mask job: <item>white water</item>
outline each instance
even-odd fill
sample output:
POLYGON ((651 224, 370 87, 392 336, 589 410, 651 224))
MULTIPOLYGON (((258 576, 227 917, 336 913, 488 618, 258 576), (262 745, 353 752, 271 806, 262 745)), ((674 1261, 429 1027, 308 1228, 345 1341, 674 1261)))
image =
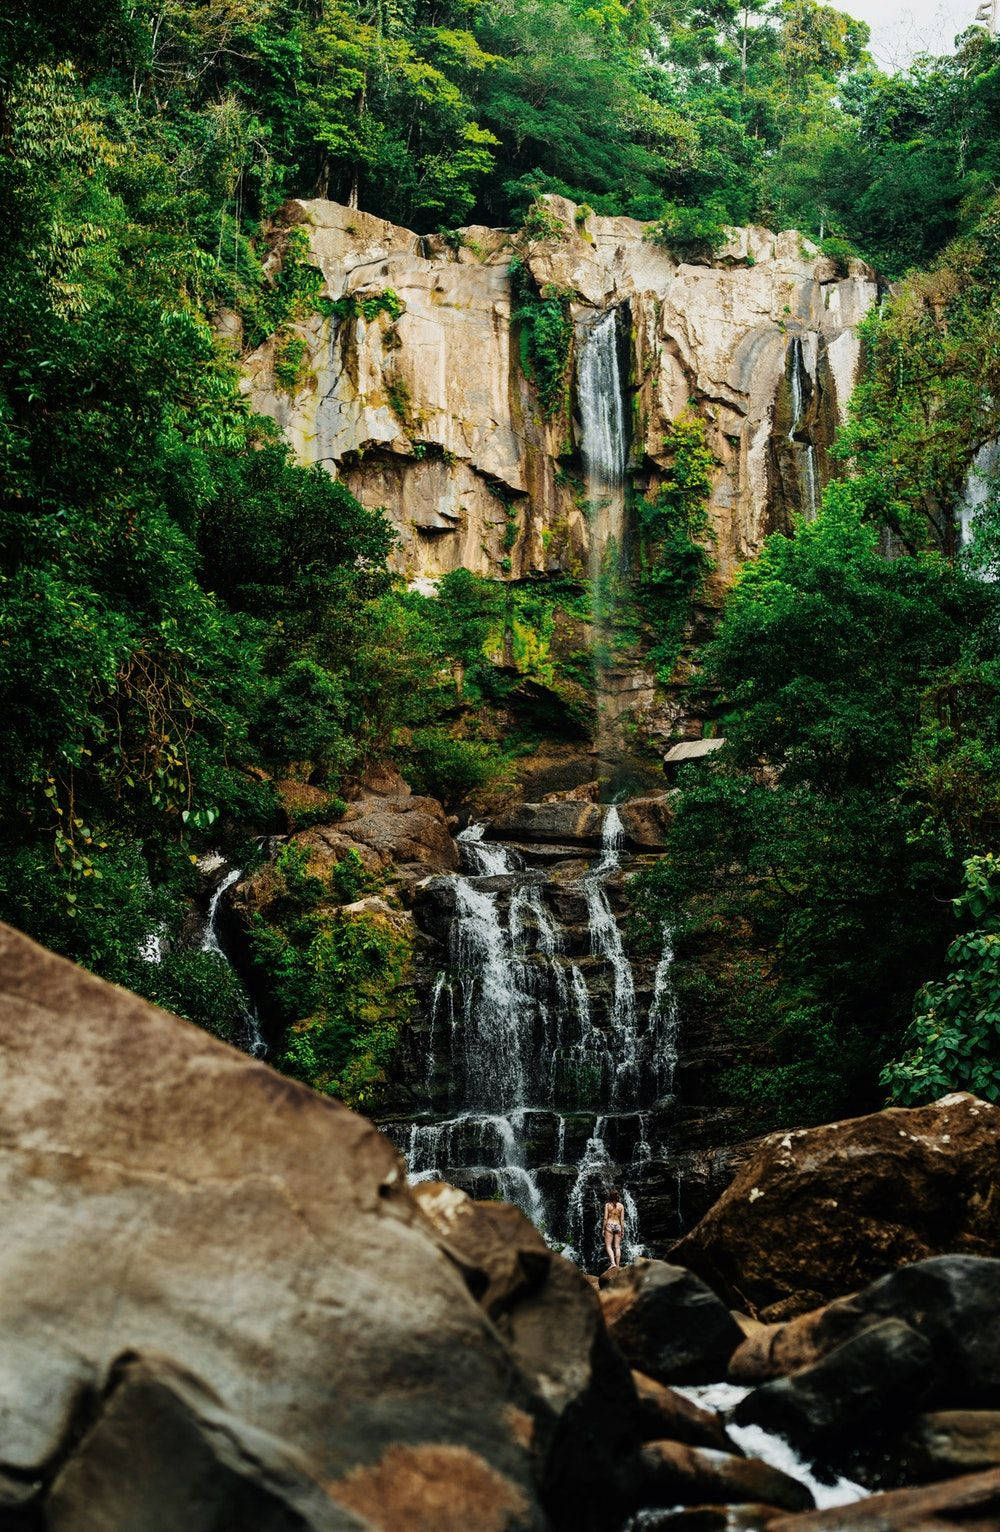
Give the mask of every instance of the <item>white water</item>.
POLYGON ((802 426, 805 414, 805 382, 808 378, 802 341, 797 335, 791 343, 790 389, 791 423, 787 439, 792 448, 801 492, 801 512, 808 521, 815 520, 819 505, 819 494, 815 447, 812 441, 801 442, 796 435, 802 426))
POLYGON ((512 873, 515 869, 511 854, 503 845, 484 842, 485 824, 472 824, 458 834, 456 838, 462 848, 470 874, 474 876, 492 876, 512 873))
POLYGON ((477 888, 469 878, 456 878, 455 949, 456 966, 462 983, 466 1089, 469 1103, 484 1109, 490 1106, 510 1109, 524 1104, 525 1079, 522 1052, 522 992, 509 934, 501 921, 497 894, 477 888))
POLYGON ((164 952, 163 946, 164 930, 162 923, 157 929, 147 934, 139 944, 138 955, 141 960, 153 964, 162 963, 164 952))
POLYGON ((511 849, 487 841, 484 826, 473 825, 460 836, 465 873, 450 879, 454 903, 448 967, 432 983, 425 1074, 428 1108, 400 1139, 414 1179, 451 1178, 477 1196, 498 1194, 518 1204, 565 1251, 588 1266, 599 1254, 600 1214, 609 1185, 620 1185, 627 1214, 623 1258, 631 1261, 645 1252, 636 1203, 627 1186, 629 1165, 646 1166, 656 1155, 653 1103, 669 1092, 676 1060, 677 1013, 670 978, 673 947, 666 931, 649 1007, 638 1005, 635 980, 607 888, 622 866, 625 831, 618 808, 611 804, 605 811, 600 852, 574 886, 587 922, 580 937, 589 956, 565 956, 578 915, 570 898, 565 932, 553 913, 566 886, 519 866, 511 849), (434 1117, 434 1106, 448 1083, 448 1117, 434 1117), (572 1165, 569 1191, 564 1177, 572 1165))
MULTIPOLYGON (((227 892, 242 876, 242 868, 236 867, 230 870, 215 888, 211 897, 206 920, 199 945, 199 950, 216 955, 231 968, 231 963, 219 940, 218 925, 218 916, 222 899, 227 892)), ((259 1021, 255 1008, 247 998, 241 1002, 240 1013, 243 1035, 241 1047, 253 1057, 263 1057, 266 1053, 266 1044, 260 1030, 259 1021)))
MULTIPOLYGON (((726 1429, 732 1438, 748 1457, 756 1457, 796 1479, 810 1489, 816 1501, 817 1508, 822 1509, 851 1504, 866 1498, 870 1492, 862 1486, 844 1477, 834 1476, 828 1481, 817 1476, 815 1468, 781 1437, 754 1425, 739 1426, 726 1421, 726 1429)), ((706 1409, 726 1415, 752 1390, 744 1386, 726 1383, 695 1386, 675 1386, 675 1391, 706 1409)))
POLYGON ((592 565, 599 568, 600 560, 611 541, 621 545, 624 517, 624 490, 627 441, 624 392, 619 355, 617 310, 613 309, 601 315, 589 329, 580 347, 576 386, 580 433, 580 448, 586 481, 587 496, 591 506, 591 537, 592 565))
POLYGON ((613 803, 607 808, 602 835, 602 856, 595 869, 584 880, 592 955, 610 964, 613 975, 613 997, 611 1011, 614 1050, 612 1100, 615 1105, 627 1107, 634 1100, 638 1082, 638 1049, 634 979, 619 927, 603 884, 603 879, 619 869, 624 830, 618 809, 613 803))
MULTIPOLYGON (((959 501, 957 513, 959 532, 959 546, 964 550, 968 550, 973 541, 977 522, 992 493, 995 493, 1000 475, 1000 439, 984 444, 976 454, 969 469, 959 501)), ((993 580, 997 578, 997 569, 980 567, 976 570, 984 579, 993 580)))
POLYGON ((654 976, 654 990, 648 1017, 647 1035, 651 1066, 654 1072, 659 1092, 666 1095, 672 1091, 678 1056, 679 1011, 673 985, 673 939, 671 929, 664 927, 662 951, 654 976))

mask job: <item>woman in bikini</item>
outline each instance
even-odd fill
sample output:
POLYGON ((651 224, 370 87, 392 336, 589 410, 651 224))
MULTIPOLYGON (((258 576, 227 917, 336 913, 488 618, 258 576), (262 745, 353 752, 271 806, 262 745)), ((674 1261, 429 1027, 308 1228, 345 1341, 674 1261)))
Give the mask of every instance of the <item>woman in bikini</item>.
POLYGON ((605 1247, 611 1267, 621 1267, 621 1247, 624 1230, 625 1212, 619 1193, 616 1189, 611 1189, 604 1206, 602 1230, 605 1247))

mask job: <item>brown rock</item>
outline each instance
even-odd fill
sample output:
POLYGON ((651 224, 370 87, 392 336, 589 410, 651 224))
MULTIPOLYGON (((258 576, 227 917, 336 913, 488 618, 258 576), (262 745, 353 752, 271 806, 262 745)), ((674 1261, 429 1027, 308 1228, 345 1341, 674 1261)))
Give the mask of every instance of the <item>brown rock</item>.
POLYGON ((879 1279, 859 1293, 834 1302, 742 1344, 730 1361, 730 1374, 744 1381, 805 1369, 887 1321, 902 1322, 928 1342, 934 1358, 934 1397, 938 1404, 1000 1406, 1000 1260, 966 1255, 941 1255, 903 1267, 879 1279))
POLYGON ((177 1372, 192 1375, 229 1419, 276 1441, 331 1501, 386 1532, 493 1526, 537 1531, 547 1524, 537 1499, 531 1443, 538 1398, 407 1190, 396 1150, 370 1124, 342 1107, 0 927, 0 1089, 5 1123, 0 1158, 0 1290, 3 1294, 5 1345, 0 1350, 1 1471, 23 1481, 48 1475, 72 1434, 82 1401, 105 1394, 113 1360, 127 1353, 164 1355, 177 1372), (450 1477, 449 1517, 429 1522, 422 1498, 444 1459, 464 1465, 450 1477), (402 1453, 424 1465, 388 1494, 379 1478, 402 1453))
POLYGON ((522 1373, 537 1393, 535 1443, 546 1500, 572 1528, 602 1527, 615 1521, 619 1503, 619 1480, 622 1458, 640 1436, 638 1399, 627 1366, 607 1336, 598 1299, 583 1273, 548 1248, 533 1226, 514 1206, 474 1201, 456 1189, 436 1182, 414 1187, 416 1199, 452 1254, 474 1275, 474 1285, 522 1373))
POLYGON ((946 1532, 953 1527, 964 1532, 995 1532, 1000 1523, 1000 1469, 925 1487, 892 1491, 867 1498, 849 1505, 796 1516, 781 1516, 769 1524, 769 1532, 946 1532))
POLYGON ((705 1382, 724 1376, 728 1359, 740 1342, 741 1332, 723 1302, 692 1272, 663 1262, 642 1260, 624 1269, 621 1284, 600 1294, 609 1334, 635 1368, 662 1383, 705 1382))
POLYGON ((632 1377, 639 1399, 641 1440, 649 1441, 667 1439, 692 1445, 707 1447, 742 1455, 728 1436, 718 1416, 714 1412, 703 1409, 682 1395, 640 1372, 632 1371, 632 1377))
POLYGON ((620 816, 625 834, 625 845, 638 851, 654 851, 665 849, 672 818, 673 797, 666 790, 648 796, 632 798, 620 806, 620 816))
POLYGON ((163 1358, 131 1356, 112 1367, 105 1396, 98 1406, 96 1418, 61 1468, 45 1501, 45 1532, 125 1532, 132 1528, 148 1532, 217 1532, 220 1525, 253 1528, 255 1532, 360 1532, 372 1524, 332 1502, 329 1494, 312 1480, 307 1464, 285 1446, 228 1413, 208 1390, 163 1358))
POLYGON ((758 1459, 748 1459, 709 1449, 689 1446, 671 1441, 645 1443, 633 1461, 635 1491, 639 1504, 660 1503, 705 1504, 755 1502, 771 1505, 790 1511, 806 1510, 814 1505, 812 1493, 796 1480, 758 1459))
POLYGON ((1000 1410, 947 1410, 931 1412, 918 1416, 894 1451, 899 1460, 902 1479, 928 1481, 1000 1467, 1000 1410))
POLYGON ((845 1446, 865 1446, 871 1436, 895 1429, 912 1414, 933 1384, 933 1354, 929 1343, 900 1319, 887 1319, 861 1330, 813 1364, 785 1377, 765 1383, 740 1401, 732 1415, 738 1425, 755 1424, 777 1433, 823 1461, 845 1446))
POLYGON ((758 1315, 780 1301, 797 1313, 859 1288, 897 1266, 945 1251, 1000 1254, 1000 1108, 966 1094, 955 1094, 923 1108, 886 1110, 869 1116, 771 1136, 700 1223, 673 1248, 672 1259, 690 1266, 739 1307, 758 1315))

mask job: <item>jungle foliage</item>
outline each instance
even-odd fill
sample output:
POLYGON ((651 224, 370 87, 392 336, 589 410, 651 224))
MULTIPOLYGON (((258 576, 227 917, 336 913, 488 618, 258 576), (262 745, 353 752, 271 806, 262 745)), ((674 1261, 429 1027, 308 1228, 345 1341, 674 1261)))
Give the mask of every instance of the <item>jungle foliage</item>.
POLYGON ((999 431, 993 389, 998 373, 997 211, 989 206, 976 229, 947 249, 933 269, 910 277, 864 328, 870 362, 839 443, 844 475, 829 486, 817 521, 769 538, 728 595, 715 639, 706 649, 703 683, 718 708, 725 749, 683 776, 668 856, 637 899, 654 945, 663 919, 679 928, 679 978, 692 1004, 729 1018, 737 1051, 727 1079, 732 1098, 766 1124, 828 1117, 880 1104, 884 1085, 907 1104, 962 1087, 1000 1100, 996 1019, 996 847, 1000 834, 1000 588, 995 580, 1000 532, 1000 484, 985 482, 968 546, 959 548, 957 510, 973 453, 999 431), (953 903, 967 931, 954 940, 953 903))

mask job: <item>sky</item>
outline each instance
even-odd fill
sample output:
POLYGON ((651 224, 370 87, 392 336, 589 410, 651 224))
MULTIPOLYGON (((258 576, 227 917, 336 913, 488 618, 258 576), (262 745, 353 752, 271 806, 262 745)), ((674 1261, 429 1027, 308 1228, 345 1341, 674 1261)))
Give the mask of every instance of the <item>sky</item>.
POLYGON ((973 23, 979 0, 831 0, 835 7, 867 22, 872 30, 871 50, 882 69, 904 68, 918 52, 942 53, 952 53, 954 37, 973 23))

